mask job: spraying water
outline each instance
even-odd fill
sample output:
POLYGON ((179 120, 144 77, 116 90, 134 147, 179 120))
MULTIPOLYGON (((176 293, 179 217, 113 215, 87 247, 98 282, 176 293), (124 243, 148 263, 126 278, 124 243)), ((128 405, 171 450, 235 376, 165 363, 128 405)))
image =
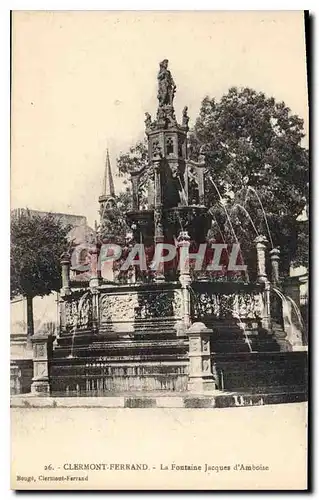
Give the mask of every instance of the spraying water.
POLYGON ((305 328, 305 325, 299 308, 295 302, 291 297, 287 296, 286 295, 286 299, 291 303, 293 307, 299 322, 300 327, 303 329, 305 328))
POLYGON ((296 328, 293 324, 291 311, 288 306, 288 301, 291 303, 296 314, 299 322, 300 330, 295 332, 295 335, 297 335, 296 340, 296 345, 302 345, 302 331, 305 331, 304 323, 302 319, 300 311, 298 307, 291 297, 285 296, 281 291, 274 287, 271 287, 274 291, 281 299, 286 305, 287 315, 286 315, 289 322, 290 327, 294 330, 296 330, 296 328))
MULTIPOLYGON (((245 325, 241 319, 238 313, 235 312, 233 308, 223 306, 224 308, 225 309, 232 313, 233 317, 238 320, 238 325, 239 327, 242 331, 245 338, 245 342, 248 346, 248 348, 251 353, 254 352, 251 345, 251 342, 247 334, 245 325)), ((196 295, 195 291, 194 291, 191 286, 189 289, 191 293, 193 296, 195 303, 198 303, 198 298, 196 295)))
POLYGON ((233 227, 228 211, 224 205, 223 203, 223 199, 219 190, 216 184, 210 176, 209 179, 210 180, 218 195, 220 200, 220 203, 224 210, 230 227, 236 242, 239 244, 239 242, 236 234, 233 227))
POLYGON ((185 190, 183 186, 179 175, 178 178, 179 182, 182 192, 183 202, 186 206, 188 202, 187 198, 187 195, 185 190))
POLYGON ((289 314, 288 302, 287 299, 283 293, 278 289, 274 287, 272 287, 272 290, 281 298, 282 302, 286 304, 287 312, 287 316, 290 326, 294 326, 292 324, 291 314, 289 314))
POLYGON ((251 191, 255 194, 256 198, 257 198, 263 213, 264 218, 268 233, 269 239, 271 243, 272 249, 274 248, 273 240, 272 239, 265 210, 264 209, 263 205, 259 196, 256 190, 250 186, 248 186, 244 203, 245 204, 247 200, 248 196, 248 192, 251 191))
POLYGON ((237 208, 241 208, 245 213, 248 217, 256 234, 256 236, 259 236, 259 234, 253 221, 249 213, 244 206, 240 205, 241 204, 236 203, 233 208, 233 209, 237 208))
POLYGON ((229 249, 228 249, 228 245, 226 243, 224 236, 219 224, 218 225, 217 219, 213 216, 212 209, 209 209, 209 213, 210 213, 218 228, 220 234, 222 238, 224 244, 227 245, 226 248, 226 251, 229 258, 230 256, 229 249))
POLYGON ((73 357, 74 345, 74 341, 76 330, 77 317, 76 315, 76 320, 74 325, 72 329, 72 337, 71 350, 69 356, 68 354, 68 359, 72 359, 74 356, 73 357))
POLYGON ((245 338, 245 342, 248 346, 250 352, 252 353, 253 351, 251 344, 251 342, 247 334, 245 325, 242 321, 239 315, 233 310, 229 309, 233 314, 233 316, 237 319, 238 319, 239 324, 238 325, 240 329, 241 329, 243 333, 245 338))
MULTIPOLYGON (((223 199, 219 190, 216 184, 210 176, 209 179, 214 187, 219 197, 221 206, 222 206, 224 210, 228 221, 236 242, 239 246, 239 242, 236 234, 231 221, 228 211, 224 205, 223 203, 223 199)), ((245 274, 246 280, 249 281, 249 278, 247 270, 246 269, 245 274)), ((243 258, 241 249, 240 250, 240 254, 243 258)))

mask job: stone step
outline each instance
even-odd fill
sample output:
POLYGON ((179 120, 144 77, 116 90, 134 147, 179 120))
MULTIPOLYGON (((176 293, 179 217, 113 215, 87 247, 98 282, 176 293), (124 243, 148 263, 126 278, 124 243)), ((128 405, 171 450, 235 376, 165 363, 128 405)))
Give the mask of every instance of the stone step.
MULTIPOLYGON (((80 343, 79 347, 84 349, 88 349, 109 348, 109 349, 124 348, 132 349, 137 348, 141 349, 146 348, 159 348, 182 347, 188 347, 188 339, 185 337, 177 337, 173 339, 169 339, 164 341, 160 339, 153 339, 146 341, 141 341, 133 339, 113 340, 109 340, 106 336, 104 339, 96 336, 96 340, 92 341, 92 338, 90 344, 86 346, 81 345, 80 343)), ((75 336, 74 342, 74 346, 77 346, 76 338, 75 336)), ((58 346, 54 350, 61 348, 62 347, 58 346)))
MULTIPOLYGON (((119 350, 125 353, 136 351, 146 352, 150 354, 169 351, 177 353, 182 346, 185 351, 188 344, 187 337, 176 337, 176 333, 167 338, 163 333, 155 332, 148 332, 146 335, 129 332, 121 332, 121 334, 114 334, 114 339, 110 333, 99 334, 94 337, 94 341, 90 337, 90 342, 84 342, 82 337, 76 334, 73 339, 71 335, 59 340, 55 351, 60 351, 59 357, 68 356, 71 350, 85 353, 90 350, 93 356, 97 355, 99 351, 107 353, 111 352, 114 354, 119 350)), ((279 351, 280 347, 272 335, 261 332, 246 332, 246 336, 241 330, 234 332, 225 331, 219 332, 215 331, 211 336, 211 350, 215 352, 232 352, 267 351, 279 351)))
POLYGON ((160 340, 156 339, 149 341, 143 341, 131 340, 94 342, 87 346, 77 345, 75 338, 73 345, 66 346, 60 345, 55 348, 53 354, 53 359, 68 359, 71 355, 75 358, 92 358, 107 357, 112 360, 115 356, 120 356, 125 359, 132 359, 134 356, 141 359, 172 359, 187 358, 188 354, 188 343, 187 339, 181 338, 177 338, 169 340, 160 340))
POLYGON ((91 362, 87 360, 81 364, 62 365, 53 363, 51 370, 52 378, 52 393, 58 393, 79 395, 82 393, 91 393, 95 391, 107 394, 107 392, 116 390, 127 391, 161 390, 182 391, 187 390, 188 372, 188 365, 187 361, 172 361, 164 363, 145 361, 142 364, 140 360, 134 363, 131 359, 126 362, 122 361, 111 362, 91 362))
POLYGON ((69 364, 71 358, 76 365, 76 360, 85 360, 88 362, 106 362, 112 363, 118 361, 132 362, 139 361, 147 362, 150 361, 155 361, 159 362, 171 361, 188 360, 188 352, 176 352, 150 353, 138 354, 133 352, 127 353, 114 352, 110 353, 104 352, 93 353, 81 352, 78 350, 74 350, 72 354, 68 351, 59 351, 54 354, 53 361, 54 363, 65 364, 69 364))

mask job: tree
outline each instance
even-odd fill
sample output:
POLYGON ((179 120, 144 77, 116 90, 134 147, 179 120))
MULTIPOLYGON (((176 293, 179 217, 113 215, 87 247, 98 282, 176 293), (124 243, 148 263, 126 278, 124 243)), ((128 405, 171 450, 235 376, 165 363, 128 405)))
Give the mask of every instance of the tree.
POLYGON ((145 169, 143 173, 141 173, 139 180, 140 185, 139 188, 139 197, 140 205, 144 205, 147 204, 147 189, 148 181, 150 178, 149 172, 146 168, 149 164, 148 147, 146 137, 144 141, 140 141, 130 148, 128 153, 121 153, 117 160, 117 165, 119 176, 124 178, 124 183, 127 188, 127 194, 128 192, 131 200, 132 197, 130 181, 128 179, 130 173, 145 169))
POLYGON ((67 247, 67 243, 66 236, 71 227, 61 223, 57 217, 52 214, 47 214, 43 216, 26 211, 18 215, 12 215, 11 220, 11 255, 10 259, 11 275, 11 298, 20 295, 25 297, 27 301, 27 333, 29 337, 34 334, 33 316, 33 298, 36 296, 43 296, 59 290, 61 286, 60 257, 62 253, 67 247))
POLYGON ((206 196, 207 203, 212 207, 220 224, 224 229, 229 223, 220 206, 218 189, 229 211, 235 214, 233 218, 236 233, 239 232, 241 244, 251 242, 256 235, 252 224, 244 210, 238 204, 248 211, 258 232, 266 235, 274 246, 281 246, 283 270, 287 274, 291 262, 306 264, 302 232, 307 234, 307 223, 300 224, 299 217, 307 204, 309 175, 308 168, 308 151, 300 144, 304 137, 303 120, 296 115, 282 102, 275 102, 275 98, 267 98, 264 93, 247 88, 242 89, 232 88, 218 102, 213 98, 205 97, 191 137, 191 154, 196 156, 201 148, 205 153, 207 169, 206 196), (269 228, 269 235, 261 204, 264 208, 269 228))
POLYGON ((111 241, 120 245, 123 245, 125 242, 126 235, 129 230, 126 218, 126 214, 132 207, 132 195, 130 189, 127 187, 125 191, 120 192, 114 199, 114 204, 111 209, 106 209, 103 216, 102 226, 100 229, 101 233, 106 237, 106 239, 110 238, 111 241))
MULTIPOLYGON (((287 274, 291 263, 307 265, 307 246, 308 222, 298 220, 308 202, 309 175, 308 170, 308 151, 300 144, 304 137, 303 120, 292 112, 285 104, 249 88, 238 89, 234 87, 218 101, 207 96, 203 99, 198 117, 189 137, 189 157, 197 160, 199 153, 204 153, 206 162, 205 183, 205 191, 206 205, 210 208, 213 219, 213 229, 217 238, 221 236, 231 242, 238 238, 248 264, 256 232, 267 236, 273 246, 280 246, 282 256, 282 271, 287 274), (230 227, 229 218, 233 227, 230 227)), ((147 144, 139 142, 127 155, 123 154, 118 159, 119 171, 125 174, 147 162, 147 144)))
POLYGON ((146 138, 144 141, 139 141, 136 145, 131 147, 127 153, 121 153, 117 160, 117 165, 120 176, 125 176, 133 171, 137 171, 147 166, 149 162, 146 138))

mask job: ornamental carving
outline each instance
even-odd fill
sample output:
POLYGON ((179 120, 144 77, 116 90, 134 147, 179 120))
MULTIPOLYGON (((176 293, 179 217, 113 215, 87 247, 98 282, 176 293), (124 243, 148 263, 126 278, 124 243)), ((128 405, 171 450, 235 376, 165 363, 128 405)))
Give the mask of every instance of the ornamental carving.
POLYGON ((35 357, 38 358, 42 358, 46 356, 45 346, 42 344, 36 344, 35 347, 35 357))
POLYGON ((77 326, 78 306, 77 301, 74 301, 70 302, 65 302, 65 323, 67 328, 76 328, 77 326))
POLYGON ((160 293, 149 293, 138 296, 138 306, 136 309, 136 318, 139 319, 155 318, 164 317, 174 317, 174 295, 170 293, 166 292, 160 293))
POLYGON ((202 351, 204 352, 208 352, 209 350, 209 340, 203 340, 202 343, 202 351))
POLYGON ((208 316, 212 316, 218 318, 243 318, 254 319, 262 317, 263 303, 261 294, 248 294, 250 293, 242 294, 235 293, 233 294, 222 294, 216 293, 212 294, 206 293, 195 293, 193 297, 192 305, 194 317, 199 318, 203 318, 208 316))
POLYGON ((180 291, 162 292, 132 293, 115 295, 107 294, 102 295, 100 301, 100 318, 101 322, 118 321, 131 321, 151 318, 170 317, 182 318, 182 296, 180 291))
POLYGON ((106 294, 101 296, 100 305, 100 318, 101 322, 118 321, 130 321, 134 320, 135 314, 135 310, 138 305, 137 299, 137 295, 134 293, 131 294, 113 295, 106 294))
POLYGON ((64 302, 65 314, 65 321, 66 329, 82 329, 87 328, 91 325, 92 319, 92 308, 91 295, 90 297, 87 291, 82 297, 68 301, 64 302))
POLYGON ((204 358, 202 365, 203 371, 206 372, 208 371, 210 367, 209 364, 209 360, 205 359, 204 358))
POLYGON ((35 377, 42 377, 47 376, 47 363, 45 362, 36 362, 34 365, 34 373, 35 377))
POLYGON ((189 346, 190 352, 198 352, 200 351, 199 346, 198 339, 196 338, 190 338, 189 342, 189 346))
POLYGON ((182 292, 178 290, 174 292, 174 300, 173 304, 174 316, 177 318, 179 318, 183 316, 183 305, 182 292))

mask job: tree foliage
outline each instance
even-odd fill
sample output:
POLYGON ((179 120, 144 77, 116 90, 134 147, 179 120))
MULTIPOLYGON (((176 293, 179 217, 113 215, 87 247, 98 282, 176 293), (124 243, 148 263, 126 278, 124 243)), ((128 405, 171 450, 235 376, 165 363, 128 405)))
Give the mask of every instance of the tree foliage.
POLYGON ((147 166, 149 162, 146 138, 144 141, 139 141, 136 145, 131 147, 127 153, 121 153, 117 160, 117 165, 120 176, 125 176, 133 171, 138 171, 147 166))
POLYGON ((232 88, 218 101, 205 96, 191 136, 191 154, 196 156, 201 148, 205 153, 207 170, 206 179, 206 198, 208 205, 212 206, 216 217, 224 228, 229 224, 220 206, 219 192, 230 212, 235 212, 232 218, 236 233, 239 232, 241 242, 248 244, 256 235, 253 226, 244 210, 236 204, 242 205, 249 213, 258 232, 264 234, 272 241, 274 246, 280 246, 283 258, 284 271, 288 270, 290 262, 305 263, 305 256, 302 232, 307 234, 307 223, 300 223, 298 219, 302 213, 308 201, 308 151, 300 144, 304 137, 303 120, 296 115, 282 102, 278 102, 262 93, 248 88, 240 89, 232 88), (260 201, 264 208, 270 231, 269 235, 260 201))
POLYGON ((114 204, 111 210, 107 210, 104 214, 103 219, 102 226, 100 229, 101 233, 106 236, 105 237, 107 240, 110 236, 112 242, 119 244, 124 244, 126 235, 130 228, 127 223, 126 217, 126 213, 132 208, 132 195, 128 186, 126 190, 121 192, 115 196, 114 200, 114 204))
POLYGON ((12 215, 11 221, 11 297, 22 295, 26 297, 32 298, 36 296, 43 296, 61 288, 60 256, 67 246, 66 236, 71 227, 62 224, 53 214, 48 214, 43 216, 31 214, 30 212, 25 212, 20 215, 12 215))

